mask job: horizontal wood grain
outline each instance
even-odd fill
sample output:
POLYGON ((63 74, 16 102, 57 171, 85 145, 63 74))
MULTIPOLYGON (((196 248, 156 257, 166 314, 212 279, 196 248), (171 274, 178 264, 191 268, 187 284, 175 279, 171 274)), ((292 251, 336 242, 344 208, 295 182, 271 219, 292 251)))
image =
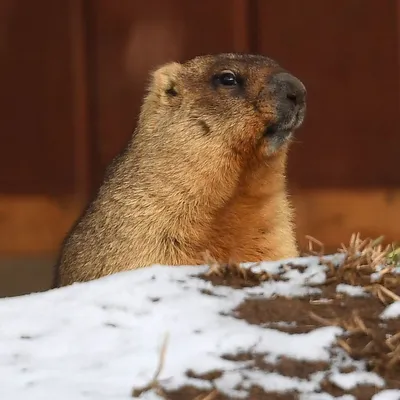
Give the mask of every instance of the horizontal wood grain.
POLYGON ((82 202, 72 198, 57 199, 44 196, 13 195, 13 196, 0 195, 0 252, 1 256, 12 255, 35 254, 51 254, 57 251, 64 237, 78 216, 82 209, 82 202))
MULTIPOLYGON (((298 238, 302 246, 306 246, 305 235, 311 235, 324 243, 328 251, 335 251, 343 241, 347 243, 352 233, 360 232, 363 237, 376 237, 384 234, 388 241, 400 241, 400 190, 375 189, 362 191, 346 190, 306 190, 294 193, 291 197, 296 210, 296 218, 298 238)), ((0 254, 29 254, 54 253, 58 251, 60 243, 82 210, 82 202, 72 199, 63 201, 40 196, 0 196, 0 254)))
POLYGON ((386 242, 400 241, 400 188, 395 190, 380 189, 370 190, 343 190, 327 189, 298 191, 292 195, 292 200, 296 210, 296 222, 299 243, 304 247, 308 244, 305 235, 310 235, 323 242, 328 251, 335 251, 342 243, 348 243, 351 234, 359 232, 362 237, 377 237, 384 234, 386 242))

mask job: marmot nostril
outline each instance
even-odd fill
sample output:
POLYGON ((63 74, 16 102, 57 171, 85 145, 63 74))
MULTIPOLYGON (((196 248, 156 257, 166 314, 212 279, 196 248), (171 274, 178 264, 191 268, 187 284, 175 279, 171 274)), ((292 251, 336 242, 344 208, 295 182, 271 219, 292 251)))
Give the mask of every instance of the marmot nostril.
POLYGON ((301 104, 305 102, 306 95, 306 91, 305 87, 301 81, 292 75, 285 72, 281 72, 274 76, 271 82, 275 87, 274 91, 280 93, 286 97, 286 99, 297 105, 301 104))
POLYGON ((298 103, 298 97, 296 93, 287 93, 286 97, 288 97, 286 98, 296 104, 298 103))
POLYGON ((306 94, 304 87, 300 81, 293 77, 293 80, 289 81, 285 83, 286 87, 285 90, 287 91, 286 96, 287 99, 293 103, 293 104, 298 105, 304 104, 305 100, 306 94))

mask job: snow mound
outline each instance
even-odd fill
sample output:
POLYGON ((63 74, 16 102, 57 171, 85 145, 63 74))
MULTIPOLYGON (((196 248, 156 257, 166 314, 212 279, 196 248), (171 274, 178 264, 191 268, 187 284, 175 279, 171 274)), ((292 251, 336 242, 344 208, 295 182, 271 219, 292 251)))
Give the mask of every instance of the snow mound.
MULTIPOLYGON (((161 343, 168 337, 165 359, 159 380, 165 390, 173 391, 187 385, 209 390, 216 388, 230 398, 246 398, 249 389, 255 385, 278 393, 296 390, 305 399, 329 399, 334 397, 321 393, 321 380, 328 375, 340 386, 349 389, 366 381, 380 387, 384 384, 380 376, 367 372, 363 363, 354 361, 339 349, 331 351, 336 339, 343 331, 340 327, 328 326, 297 334, 251 324, 244 320, 236 318, 233 312, 247 298, 283 296, 295 297, 316 293, 321 289, 312 285, 324 282, 326 269, 315 256, 260 264, 252 269, 282 275, 285 280, 263 282, 257 286, 236 289, 228 286, 217 286, 202 278, 208 267, 170 267, 157 265, 139 270, 120 273, 94 281, 40 293, 0 300, 0 399, 25 400, 53 399, 64 400, 132 399, 132 389, 146 385, 152 378, 159 362, 161 343), (292 359, 313 362, 331 362, 328 372, 311 374, 306 380, 257 369, 249 361, 230 358, 241 353, 263 353, 269 363, 283 356, 292 359), (200 375, 218 370, 224 372, 211 383, 187 374, 188 370, 200 375), (307 265, 302 273, 295 269, 281 268, 287 263, 307 265), (342 365, 350 365, 355 368, 350 374, 339 373, 342 365)), ((400 399, 400 391, 383 391, 373 399, 400 399)), ((139 395, 143 399, 162 399, 153 389, 139 395)), ((398 316, 398 305, 393 305, 385 314, 398 316)), ((358 289, 344 288, 347 293, 361 294, 358 289)))

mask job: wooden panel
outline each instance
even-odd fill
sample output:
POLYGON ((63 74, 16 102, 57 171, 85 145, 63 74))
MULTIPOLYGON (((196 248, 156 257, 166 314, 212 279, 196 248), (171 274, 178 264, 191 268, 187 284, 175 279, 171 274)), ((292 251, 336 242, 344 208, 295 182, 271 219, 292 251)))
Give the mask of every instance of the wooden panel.
POLYGON ((74 82, 76 73, 74 53, 76 48, 71 44, 71 34, 75 21, 72 17, 73 8, 80 3, 76 0, 55 2, 51 0, 40 0, 32 2, 20 0, 6 0, 2 7, 0 26, 3 34, 0 49, 0 83, 2 94, 0 101, 0 130, 1 134, 0 161, 0 186, 2 193, 20 193, 58 195, 74 193, 77 175, 75 147, 76 129, 75 121, 76 103, 74 82))
POLYGON ((95 163, 98 167, 97 186, 100 182, 105 167, 111 159, 126 143, 134 128, 149 71, 162 63, 174 60, 181 61, 202 53, 229 51, 246 51, 248 47, 247 26, 247 0, 205 0, 200 2, 181 0, 148 0, 144 2, 125 0, 114 2, 107 0, 91 0, 89 11, 89 41, 92 45, 89 50, 90 59, 91 93, 93 136, 97 142, 94 152, 95 163))
POLYGON ((253 15, 257 17, 258 50, 275 58, 304 81, 308 89, 308 114, 303 128, 298 132, 297 143, 293 148, 289 164, 289 175, 293 184, 303 188, 322 187, 400 187, 400 177, 398 163, 400 143, 399 88, 399 49, 397 2, 392 0, 309 0, 305 1, 291 0, 258 0, 253 15))
POLYGON ((1 135, 0 160, 0 255, 55 252, 67 231, 83 207, 88 195, 87 133, 86 116, 87 101, 86 96, 83 9, 81 0, 65 0, 61 1, 39 0, 32 2, 20 0, 2 0, 0 8, 0 83, 2 90, 0 101, 0 129, 1 135))
POLYGON ((373 190, 317 190, 303 190, 293 194, 293 202, 296 209, 298 238, 303 249, 308 244, 305 235, 310 235, 323 242, 327 251, 336 251, 342 242, 347 244, 352 233, 360 233, 363 238, 385 236, 386 243, 396 242, 400 243, 400 189, 392 190, 381 188, 373 190))

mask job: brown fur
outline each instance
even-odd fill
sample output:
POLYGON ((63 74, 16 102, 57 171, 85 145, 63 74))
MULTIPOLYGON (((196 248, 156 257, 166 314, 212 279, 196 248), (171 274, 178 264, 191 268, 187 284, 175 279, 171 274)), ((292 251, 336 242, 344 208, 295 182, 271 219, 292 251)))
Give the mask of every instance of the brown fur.
POLYGON ((66 239, 57 266, 54 286, 63 286, 79 281, 87 281, 121 271, 144 267, 154 264, 185 265, 202 263, 205 250, 219 262, 274 260, 298 255, 293 229, 292 212, 285 188, 285 167, 290 137, 277 144, 276 138, 265 136, 266 127, 276 124, 278 111, 276 95, 265 90, 266 79, 272 74, 283 70, 273 60, 259 56, 226 54, 222 55, 198 57, 183 64, 171 63, 158 68, 153 74, 142 107, 137 127, 128 146, 111 164, 96 197, 66 239), (217 72, 229 69, 237 72, 246 79, 244 89, 212 86, 212 78, 217 72))

